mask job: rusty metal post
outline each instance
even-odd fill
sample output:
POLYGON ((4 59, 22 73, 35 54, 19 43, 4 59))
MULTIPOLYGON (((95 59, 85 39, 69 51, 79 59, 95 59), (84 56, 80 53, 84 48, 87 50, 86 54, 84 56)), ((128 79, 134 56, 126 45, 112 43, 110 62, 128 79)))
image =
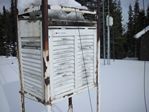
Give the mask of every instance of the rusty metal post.
POLYGON ((73 112, 73 107, 72 98, 71 96, 68 100, 68 104, 69 108, 68 107, 68 112, 73 112))
POLYGON ((48 51, 48 0, 42 0, 42 29, 43 43, 43 49, 44 51, 48 51))
POLYGON ((96 70, 96 79, 97 93, 96 92, 97 98, 96 97, 97 101, 97 105, 96 112, 100 112, 100 99, 99 84, 99 74, 97 73, 99 73, 98 69, 99 71, 99 66, 100 52, 100 11, 101 7, 100 6, 101 0, 97 0, 97 55, 96 59, 97 57, 96 61, 97 59, 96 70))
POLYGON ((44 71, 45 86, 45 105, 47 105, 47 112, 51 112, 51 106, 50 91, 50 85, 49 70, 49 66, 48 68, 49 62, 49 45, 48 30, 48 0, 42 0, 42 7, 41 5, 42 11, 42 43, 43 47, 42 45, 43 49, 43 61, 44 69, 43 73, 44 71))

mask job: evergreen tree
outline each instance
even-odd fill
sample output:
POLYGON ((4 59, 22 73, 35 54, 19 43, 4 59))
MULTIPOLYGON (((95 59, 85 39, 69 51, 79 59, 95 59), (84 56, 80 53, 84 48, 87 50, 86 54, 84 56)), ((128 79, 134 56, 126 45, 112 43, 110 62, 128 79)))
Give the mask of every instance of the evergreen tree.
POLYGON ((11 15, 11 22, 10 20, 11 24, 10 22, 11 26, 11 33, 12 31, 11 35, 12 33, 11 38, 11 44, 10 42, 11 48, 11 54, 14 56, 16 56, 16 51, 15 47, 16 49, 17 35, 17 9, 15 8, 17 8, 16 4, 16 0, 11 0, 11 12, 10 17, 11 15))
MULTIPOLYGON (((111 54, 111 58, 121 58, 125 57, 125 53, 124 46, 125 41, 123 37, 123 33, 122 18, 122 11, 121 4, 120 0, 109 0, 109 11, 110 11, 109 13, 112 18, 113 16, 113 25, 114 26, 110 27, 111 34, 110 35, 110 40, 111 44, 110 42, 111 50, 110 48, 111 53, 109 54, 111 54)), ((105 7, 104 11, 105 15, 105 40, 106 42, 107 43, 107 33, 106 18, 108 14, 108 0, 105 0, 105 7)), ((101 56, 103 56, 103 35, 101 35, 101 56)), ((103 22, 102 24, 103 20, 103 15, 101 10, 101 16, 102 14, 100 21, 101 19, 101 34, 103 31, 103 22)), ((101 4, 103 4, 102 2, 101 4)), ((108 45, 106 44, 106 46, 108 45)))
MULTIPOLYGON (((138 0, 136 0, 134 7, 134 17, 133 15, 134 23, 134 33, 138 33, 139 30, 140 32, 140 26, 139 28, 140 24, 139 26, 140 20, 139 22, 140 9, 138 0)), ((142 22, 142 21, 141 20, 141 22, 142 22)))
POLYGON ((8 11, 6 10, 4 6, 3 7, 3 12, 1 21, 2 29, 2 33, 1 31, 2 35, 1 36, 2 46, 3 44, 2 49, 2 54, 0 55, 8 55, 8 35, 7 37, 8 30, 6 26, 7 23, 8 25, 7 19, 8 15, 8 11))
POLYGON ((113 18, 113 23, 114 23, 112 27, 111 28, 111 49, 112 47, 111 52, 112 50, 111 54, 112 58, 124 58, 125 56, 125 51, 124 46, 125 42, 125 38, 123 38, 123 34, 122 19, 122 13, 121 4, 120 0, 116 1, 118 0, 114 0, 113 2, 112 0, 112 4, 110 10, 111 15, 113 18))
POLYGON ((135 48, 134 44, 135 46, 135 39, 133 38, 134 32, 134 17, 132 7, 133 6, 129 5, 128 17, 127 30, 128 28, 127 33, 127 56, 129 57, 133 57, 135 53, 134 52, 135 48))
POLYGON ((11 12, 5 9, 5 7, 3 7, 3 12, 4 13, 0 14, 0 55, 4 55, 8 56, 12 55, 15 56, 14 51, 15 53, 14 44, 13 46, 13 41, 15 41, 16 43, 16 39, 14 37, 14 30, 13 23, 15 23, 11 20, 13 19, 11 12))
POLYGON ((127 51, 127 55, 130 57, 139 57, 139 40, 135 39, 134 36, 136 34, 140 31, 146 27, 146 20, 145 11, 140 9, 138 0, 136 0, 134 7, 134 10, 132 10, 131 4, 129 7, 128 17, 128 21, 127 28, 128 26, 127 37, 127 44, 128 42, 127 46, 128 50, 127 51))
POLYGON ((147 13, 147 17, 145 18, 147 18, 146 22, 146 26, 148 26, 149 24, 149 5, 146 11, 147 13))
POLYGON ((4 35, 4 27, 3 22, 4 18, 2 13, 0 13, 0 55, 5 55, 5 52, 6 50, 4 46, 4 40, 5 42, 4 35))
POLYGON ((95 10, 97 8, 96 4, 97 6, 97 1, 95 0, 75 0, 78 2, 85 6, 86 6, 91 10, 95 10))
POLYGON ((139 29, 137 30, 140 31, 145 28, 146 24, 146 20, 145 11, 144 10, 140 10, 138 18, 138 23, 135 24, 138 24, 139 29))

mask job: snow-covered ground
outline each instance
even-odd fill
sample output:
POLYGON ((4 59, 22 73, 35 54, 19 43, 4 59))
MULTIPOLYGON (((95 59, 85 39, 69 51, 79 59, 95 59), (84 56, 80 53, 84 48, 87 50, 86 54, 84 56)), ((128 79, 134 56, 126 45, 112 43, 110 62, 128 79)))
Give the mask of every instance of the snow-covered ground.
MULTIPOLYGON (((102 112, 145 112, 144 93, 144 62, 140 61, 121 60, 117 60, 114 62, 112 61, 110 66, 103 66, 103 64, 101 64, 101 108, 102 112)), ((146 78, 146 90, 146 95, 148 95, 147 98, 148 108, 149 110, 149 62, 146 62, 146 72, 145 70, 146 78)))
MULTIPOLYGON (((100 70, 100 74, 101 98, 101 102, 100 104, 101 108, 101 112, 145 112, 144 93, 144 62, 140 61, 122 60, 114 60, 116 61, 111 61, 111 65, 105 65, 101 62, 100 70)), ((19 86, 19 79, 18 72, 17 59, 15 58, 10 58, 0 57, 0 102, 1 100, 0 107, 0 112, 20 112, 20 105, 19 86)), ((73 97, 74 111, 75 112, 91 112, 89 101, 88 94, 89 93, 85 92, 81 94, 73 97)), ((26 99, 26 112, 45 112, 45 109, 46 110, 44 106, 28 99, 26 99)), ((67 100, 63 100, 53 105, 53 109, 52 107, 53 112, 67 112, 68 107, 67 106, 67 100)), ((148 88, 149 82, 149 62, 146 62, 146 72, 145 70, 146 78, 146 96, 148 108, 149 110, 149 86, 148 88)), ((95 112, 96 97, 95 90, 91 91, 92 104, 94 111, 95 112)))

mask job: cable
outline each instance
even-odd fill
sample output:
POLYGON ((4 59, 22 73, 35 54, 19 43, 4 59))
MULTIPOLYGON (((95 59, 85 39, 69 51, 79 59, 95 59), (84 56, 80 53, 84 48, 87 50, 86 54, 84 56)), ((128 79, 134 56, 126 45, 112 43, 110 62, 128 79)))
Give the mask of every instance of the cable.
POLYGON ((148 112, 147 103, 146 88, 146 61, 144 61, 144 82, 143 80, 144 84, 144 98, 145 108, 145 112, 148 112))
MULTIPOLYGON (((83 63, 85 71, 86 79, 87 86, 89 99, 90 104, 91 112, 93 112, 93 108, 92 104, 90 91, 89 87, 88 78, 86 77, 88 77, 86 68, 85 63, 85 59, 84 55, 82 42, 81 38, 81 35, 80 30, 78 25, 78 30, 79 36, 80 40, 79 38, 81 47, 82 55, 83 63)), ((76 19, 77 17, 77 13, 75 9, 76 19)))

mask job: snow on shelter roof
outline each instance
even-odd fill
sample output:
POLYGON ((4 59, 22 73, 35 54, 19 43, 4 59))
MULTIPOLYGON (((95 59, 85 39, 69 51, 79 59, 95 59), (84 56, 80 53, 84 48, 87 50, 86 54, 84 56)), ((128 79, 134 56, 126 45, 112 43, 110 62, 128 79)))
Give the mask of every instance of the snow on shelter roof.
POLYGON ((137 33, 134 37, 137 39, 142 37, 143 35, 149 31, 149 26, 146 27, 141 31, 137 33))
MULTIPOLYGON (((96 13, 95 9, 94 11, 86 9, 81 9, 69 7, 64 7, 56 5, 54 6, 48 5, 48 18, 50 18, 50 21, 57 21, 58 25, 59 23, 63 23, 64 25, 64 21, 68 23, 68 22, 71 23, 75 22, 91 25, 95 25, 96 23, 96 13), (91 17, 86 15, 92 15, 91 17)), ((28 20, 26 19, 39 18, 37 19, 41 18, 42 14, 41 13, 41 6, 33 6, 35 7, 30 7, 22 12, 19 13, 19 17, 20 19, 24 19, 28 20)))
MULTIPOLYGON (((87 10, 88 8, 85 6, 83 6, 78 2, 74 0, 48 0, 48 5, 53 6, 57 6, 70 7, 74 8, 87 10)), ((19 0, 18 3, 19 14, 25 12, 23 11, 32 7, 40 6, 41 4, 41 0, 29 0, 23 1, 25 0, 19 0)))

